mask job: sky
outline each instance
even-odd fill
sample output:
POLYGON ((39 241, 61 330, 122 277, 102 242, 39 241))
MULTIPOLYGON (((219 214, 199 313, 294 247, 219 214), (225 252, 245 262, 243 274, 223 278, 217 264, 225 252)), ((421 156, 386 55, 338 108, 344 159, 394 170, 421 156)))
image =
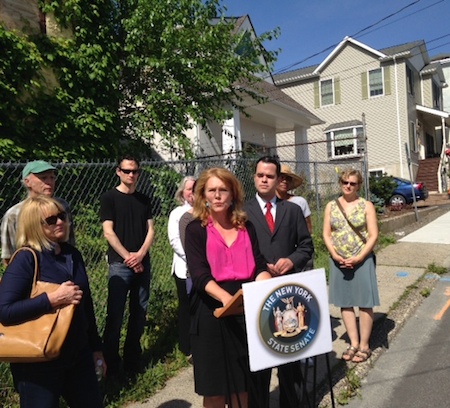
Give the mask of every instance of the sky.
POLYGON ((338 43, 349 36, 375 49, 380 49, 424 39, 430 57, 443 53, 450 54, 450 0, 222 0, 222 4, 227 8, 226 15, 234 17, 248 14, 258 36, 279 26, 281 33, 278 39, 263 44, 267 50, 280 50, 273 74, 313 65, 320 64, 338 43))

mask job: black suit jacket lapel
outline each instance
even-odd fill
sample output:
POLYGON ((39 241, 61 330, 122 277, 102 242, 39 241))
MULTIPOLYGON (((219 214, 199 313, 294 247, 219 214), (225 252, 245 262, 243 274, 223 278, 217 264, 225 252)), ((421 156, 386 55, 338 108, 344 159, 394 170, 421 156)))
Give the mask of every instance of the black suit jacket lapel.
POLYGON ((275 235, 279 229, 282 223, 287 211, 284 200, 278 199, 277 197, 276 206, 275 229, 273 235, 275 235))
POLYGON ((256 231, 259 233, 264 232, 270 235, 272 235, 258 201, 254 197, 248 204, 248 211, 252 213, 254 221, 256 231))

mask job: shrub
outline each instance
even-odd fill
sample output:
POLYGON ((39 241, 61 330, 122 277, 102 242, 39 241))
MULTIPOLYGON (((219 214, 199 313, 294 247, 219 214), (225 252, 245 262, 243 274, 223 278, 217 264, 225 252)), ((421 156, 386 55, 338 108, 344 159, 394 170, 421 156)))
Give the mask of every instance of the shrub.
POLYGON ((371 195, 374 194, 381 199, 384 200, 384 205, 386 205, 393 193, 397 186, 392 176, 384 174, 380 177, 369 177, 369 187, 371 195))

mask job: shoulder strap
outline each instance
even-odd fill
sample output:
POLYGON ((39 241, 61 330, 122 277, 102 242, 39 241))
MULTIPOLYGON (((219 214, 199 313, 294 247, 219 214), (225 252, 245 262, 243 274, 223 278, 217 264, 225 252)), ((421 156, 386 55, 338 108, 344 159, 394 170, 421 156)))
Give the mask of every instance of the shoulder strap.
POLYGON ((10 259, 9 263, 11 263, 16 255, 21 251, 26 250, 32 253, 34 258, 34 270, 33 287, 35 286, 37 281, 39 278, 39 274, 38 261, 36 253, 36 251, 29 247, 21 247, 14 252, 10 259))
POLYGON ((348 224, 359 238, 361 239, 364 244, 367 242, 366 238, 362 235, 350 221, 347 217, 343 208, 340 202, 339 203, 339 199, 336 199, 335 201, 337 205, 344 217, 348 224))

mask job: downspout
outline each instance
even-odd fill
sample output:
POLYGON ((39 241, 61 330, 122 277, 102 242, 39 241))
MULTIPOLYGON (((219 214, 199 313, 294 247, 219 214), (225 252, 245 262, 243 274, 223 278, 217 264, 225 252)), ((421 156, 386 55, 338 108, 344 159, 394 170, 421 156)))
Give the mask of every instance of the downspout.
POLYGON ((396 58, 395 55, 393 58, 394 62, 395 82, 396 104, 397 125, 398 141, 399 150, 400 170, 401 178, 404 178, 403 164, 402 153, 403 150, 402 145, 401 135, 400 116, 399 98, 398 83, 398 74, 396 58))
MULTIPOLYGON (((444 166, 444 170, 445 169, 446 161, 446 154, 445 156, 446 144, 447 144, 446 139, 445 118, 441 117, 442 140, 442 147, 440 156, 440 160, 438 168, 438 193, 442 193, 444 189, 443 182, 443 178, 442 180, 443 175, 442 170, 444 166)), ((447 177, 446 173, 445 176, 447 177)))

